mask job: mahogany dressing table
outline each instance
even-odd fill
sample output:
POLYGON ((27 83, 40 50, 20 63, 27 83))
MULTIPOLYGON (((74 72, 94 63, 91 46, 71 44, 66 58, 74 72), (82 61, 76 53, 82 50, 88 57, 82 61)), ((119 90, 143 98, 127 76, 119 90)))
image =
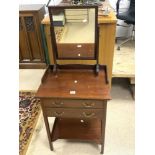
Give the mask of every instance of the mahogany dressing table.
MULTIPOLYGON (((106 119, 107 101, 111 99, 110 94, 110 90, 108 82, 106 66, 102 66, 98 64, 98 38, 97 17, 97 6, 74 6, 67 5, 63 6, 49 6, 49 12, 51 23, 51 33, 54 39, 51 41, 54 46, 53 47, 55 62, 55 64, 48 67, 43 77, 42 78, 42 82, 37 92, 36 97, 40 98, 46 129, 50 147, 51 150, 53 150, 53 141, 60 139, 86 140, 95 142, 101 145, 101 153, 105 152, 104 151, 105 127, 106 119), (86 10, 89 14, 94 13, 94 17, 93 26, 91 26, 91 18, 86 18, 90 20, 88 21, 83 20, 80 23, 79 20, 72 22, 67 22, 60 27, 66 29, 62 36, 66 39, 65 42, 58 41, 55 30, 61 26, 57 26, 58 22, 54 22, 54 19, 60 19, 57 15, 61 15, 61 20, 66 11, 76 11, 76 9, 86 10), (91 27, 92 34, 92 38, 87 43, 83 42, 83 38, 77 42, 73 38, 71 43, 66 41, 67 36, 65 36, 73 28, 69 26, 78 26, 82 28, 80 29, 91 27), (75 60, 79 59, 86 60, 91 59, 97 62, 95 65, 80 65, 75 64, 61 65, 57 63, 59 59, 71 59, 75 60), (55 121, 51 132, 49 126, 48 117, 55 117, 55 121)), ((74 37, 79 35, 75 32, 74 37)))

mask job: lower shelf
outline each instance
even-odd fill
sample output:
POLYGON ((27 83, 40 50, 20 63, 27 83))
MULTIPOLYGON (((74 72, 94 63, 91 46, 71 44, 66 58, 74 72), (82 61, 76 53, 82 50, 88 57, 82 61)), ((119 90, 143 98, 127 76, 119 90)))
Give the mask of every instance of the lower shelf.
POLYGON ((93 141, 99 144, 101 144, 101 120, 97 119, 85 120, 69 118, 56 118, 54 124, 53 129, 51 134, 51 138, 53 142, 54 141, 58 139, 67 139, 78 140, 82 140, 93 141))

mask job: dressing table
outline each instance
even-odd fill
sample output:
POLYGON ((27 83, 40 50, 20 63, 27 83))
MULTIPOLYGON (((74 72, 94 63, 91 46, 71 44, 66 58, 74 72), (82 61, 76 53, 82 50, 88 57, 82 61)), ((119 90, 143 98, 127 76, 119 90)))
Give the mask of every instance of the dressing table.
POLYGON ((105 128, 106 119, 107 101, 111 99, 110 94, 110 90, 107 73, 107 67, 103 65, 98 65, 98 29, 97 22, 96 18, 98 9, 97 6, 90 6, 86 5, 86 6, 59 5, 60 6, 48 6, 50 16, 51 26, 50 28, 52 36, 51 43, 54 45, 53 48, 54 65, 50 65, 43 76, 41 84, 37 92, 36 97, 40 98, 47 134, 49 142, 50 149, 53 150, 53 142, 58 139, 62 139, 83 140, 95 142, 98 144, 101 144, 101 153, 103 154, 104 150, 105 128), (93 18, 86 21, 85 17, 75 21, 67 22, 65 17, 65 21, 63 21, 67 11, 76 11, 80 12, 79 9, 83 10, 88 11, 88 16, 92 16, 93 18), (67 64, 63 65, 58 63, 61 59, 66 60, 96 60, 96 65, 80 64, 67 64), (48 117, 55 117, 54 125, 51 132, 49 127, 48 117), (57 34, 57 29, 66 29, 63 33, 63 39, 59 40, 57 34), (74 27, 79 27, 80 31, 76 31, 74 33, 72 38, 70 39, 67 38, 67 34, 72 32, 74 29, 74 27), (80 32, 82 30, 87 31, 89 26, 89 33, 91 33, 91 38, 87 39, 84 38, 85 34, 80 32), (81 35, 80 40, 79 38, 79 34, 81 35), (60 24, 58 27, 58 23, 60 24))

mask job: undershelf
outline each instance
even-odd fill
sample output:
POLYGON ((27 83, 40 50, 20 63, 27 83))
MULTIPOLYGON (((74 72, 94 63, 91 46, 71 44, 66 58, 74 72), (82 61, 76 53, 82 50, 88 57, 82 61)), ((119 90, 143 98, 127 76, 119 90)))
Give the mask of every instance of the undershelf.
POLYGON ((85 120, 69 118, 56 118, 54 124, 53 129, 51 135, 52 141, 54 141, 58 139, 67 139, 78 140, 82 140, 93 141, 99 144, 101 144, 101 120, 97 119, 93 119, 85 120))

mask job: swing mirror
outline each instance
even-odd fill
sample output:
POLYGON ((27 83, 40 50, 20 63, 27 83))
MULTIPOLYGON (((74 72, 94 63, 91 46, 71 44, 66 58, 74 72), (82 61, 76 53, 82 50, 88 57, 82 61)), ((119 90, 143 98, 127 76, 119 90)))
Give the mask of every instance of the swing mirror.
POLYGON ((48 6, 50 19, 51 33, 51 39, 53 47, 53 51, 55 59, 71 59, 92 60, 96 60, 97 58, 98 48, 97 44, 98 40, 97 33, 97 6, 88 6, 78 5, 80 6, 72 5, 60 5, 56 6, 48 6))

